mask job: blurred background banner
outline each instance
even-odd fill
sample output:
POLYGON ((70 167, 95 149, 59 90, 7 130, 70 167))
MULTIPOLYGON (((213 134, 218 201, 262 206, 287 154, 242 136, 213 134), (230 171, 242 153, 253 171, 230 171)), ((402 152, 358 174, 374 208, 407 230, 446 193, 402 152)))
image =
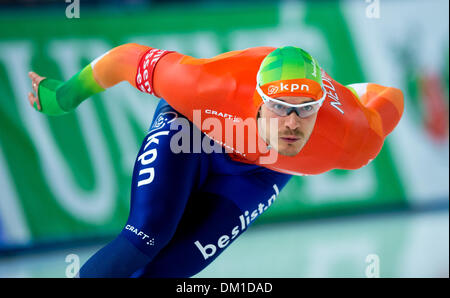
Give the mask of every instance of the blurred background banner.
POLYGON ((159 6, 156 2, 128 1, 120 6, 105 6, 103 1, 79 2, 79 8, 68 6, 78 2, 46 6, 37 1, 5 1, 0 9, 0 249, 116 235, 125 224, 128 214, 132 168, 141 143, 152 118, 158 99, 133 88, 127 83, 122 83, 84 102, 72 113, 59 117, 49 117, 35 111, 28 105, 27 94, 32 88, 26 73, 31 70, 54 79, 67 80, 93 60, 115 46, 132 42, 179 52, 199 58, 208 58, 223 52, 251 47, 292 45, 302 47, 318 59, 321 65, 334 79, 343 84, 370 82, 400 88, 405 94, 405 112, 400 124, 388 138, 378 157, 364 168, 354 171, 335 170, 318 176, 293 177, 273 206, 256 223, 294 219, 412 208, 423 209, 432 206, 448 206, 449 192, 449 177, 448 92, 449 82, 448 1, 355 1, 249 2, 245 4, 216 2, 207 5, 202 1, 186 4, 159 6))

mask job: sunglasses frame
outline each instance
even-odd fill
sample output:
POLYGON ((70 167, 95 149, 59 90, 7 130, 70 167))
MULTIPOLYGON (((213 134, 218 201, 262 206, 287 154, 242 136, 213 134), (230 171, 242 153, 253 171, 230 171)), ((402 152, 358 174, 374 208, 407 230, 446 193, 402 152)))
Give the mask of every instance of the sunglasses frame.
MULTIPOLYGON (((323 95, 321 99, 316 101, 306 103, 298 104, 293 104, 287 103, 283 101, 272 98, 268 96, 263 92, 258 83, 256 87, 256 89, 258 93, 262 98, 264 102, 265 103, 270 102, 268 101, 273 102, 286 106, 293 108, 298 108, 311 105, 319 105, 319 109, 320 108, 324 101, 326 97, 326 90, 321 86, 322 92, 323 90, 323 95)), ((300 117, 300 113, 296 110, 296 114, 300 117)))

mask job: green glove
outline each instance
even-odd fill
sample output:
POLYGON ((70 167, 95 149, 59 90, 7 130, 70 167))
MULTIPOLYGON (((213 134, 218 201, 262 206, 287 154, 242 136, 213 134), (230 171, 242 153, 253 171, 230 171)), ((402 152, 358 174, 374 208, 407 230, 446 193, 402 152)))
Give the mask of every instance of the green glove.
MULTIPOLYGON (((92 71, 91 65, 90 64, 66 82, 62 82, 57 80, 49 79, 48 78, 41 81, 38 88, 38 95, 42 110, 40 111, 46 114, 55 116, 64 114, 72 111, 84 100, 97 93, 104 91, 105 89, 100 86, 95 80, 92 71)), ((37 109, 36 104, 35 107, 37 109)))

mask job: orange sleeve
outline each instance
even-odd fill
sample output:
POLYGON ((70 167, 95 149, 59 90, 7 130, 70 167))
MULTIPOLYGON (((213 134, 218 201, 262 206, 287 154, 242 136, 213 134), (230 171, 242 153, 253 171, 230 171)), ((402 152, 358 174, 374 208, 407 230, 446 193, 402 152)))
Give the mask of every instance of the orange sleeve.
POLYGON ((105 89, 111 87, 120 82, 127 81, 134 87, 141 90, 155 95, 158 97, 164 97, 174 95, 177 97, 184 97, 188 94, 192 95, 193 85, 197 80, 203 65, 228 57, 233 56, 241 52, 241 51, 228 52, 209 59, 198 59, 175 52, 162 50, 134 43, 129 43, 118 46, 112 49, 96 59, 91 64, 95 80, 105 89), (147 86, 150 86, 151 91, 147 90, 147 86), (143 88, 138 85, 141 84, 143 88))
POLYGON ((225 105, 230 96, 234 96, 237 84, 243 81, 233 73, 236 69, 234 63, 244 63, 240 60, 232 59, 244 51, 232 51, 210 58, 203 58, 201 59, 188 56, 175 52, 166 55, 160 59, 154 71, 152 85, 154 95, 164 99, 176 110, 190 119, 192 114, 193 110, 201 110, 207 107, 225 105))
POLYGON ((381 137, 384 139, 395 128, 402 116, 404 108, 403 94, 401 90, 393 87, 387 87, 372 83, 358 83, 345 86, 350 90, 361 103, 365 107, 364 112, 371 128, 381 137))
POLYGON ((91 63, 94 77, 98 84, 105 89, 113 86, 122 81, 127 81, 136 88, 136 75, 137 67, 143 54, 152 48, 150 47, 133 43, 128 43, 114 48, 99 57, 91 63))
POLYGON ((399 122, 402 116, 404 108, 403 94, 401 90, 393 87, 386 87, 378 84, 368 83, 365 93, 360 96, 360 100, 367 109, 376 115, 368 119, 371 122, 378 121, 382 129, 382 135, 384 138, 393 131, 399 122))
MULTIPOLYGON (((187 116, 193 114, 191 111, 213 106, 219 108, 225 105, 234 106, 235 102, 228 99, 236 97, 238 93, 246 90, 254 94, 255 76, 252 72, 256 72, 261 60, 272 49, 267 47, 227 52, 211 58, 199 59, 171 51, 158 49, 133 43, 128 43, 112 49, 92 62, 93 76, 97 83, 104 89, 111 87, 120 82, 127 81, 134 87, 142 91, 164 99, 179 112, 187 116), (247 90, 249 85, 251 89, 247 90)), ((245 98, 250 97, 246 93, 245 98)))
POLYGON ((202 71, 202 66, 205 59, 197 59, 175 52, 167 55, 161 59, 158 63, 153 76, 153 89, 156 96, 164 99, 169 102, 169 104, 182 114, 189 115, 192 113, 192 103, 198 94, 198 83, 200 79, 202 71))

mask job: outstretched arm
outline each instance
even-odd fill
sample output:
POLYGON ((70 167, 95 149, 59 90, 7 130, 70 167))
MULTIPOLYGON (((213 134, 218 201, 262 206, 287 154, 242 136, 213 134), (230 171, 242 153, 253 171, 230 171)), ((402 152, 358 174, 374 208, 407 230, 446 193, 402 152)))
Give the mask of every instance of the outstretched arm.
MULTIPOLYGON (((235 91, 235 78, 230 75, 230 70, 242 65, 243 61, 231 58, 245 51, 235 51, 222 54, 212 58, 204 59, 198 59, 175 52, 161 50, 133 43, 129 43, 116 47, 96 59, 66 82, 40 77, 36 73, 31 73, 31 77, 38 87, 34 88, 37 95, 29 94, 29 100, 31 105, 37 104, 37 109, 46 114, 53 115, 59 115, 74 110, 82 101, 123 81, 127 81, 134 87, 144 92, 163 98, 173 107, 182 114, 190 115, 193 108, 198 109, 206 100, 210 105, 210 99, 214 98, 216 103, 220 103, 235 91), (43 81, 37 81, 36 77, 43 81)), ((255 65, 261 62, 258 58, 270 49, 261 47, 256 49, 249 60, 249 69, 256 68, 255 65)))
POLYGON ((73 110, 84 100, 95 94, 103 91, 123 81, 127 81, 133 86, 137 88, 136 83, 136 74, 140 60, 145 53, 153 48, 133 43, 129 43, 114 48, 96 59, 67 81, 66 82, 42 77, 31 71, 29 75, 33 83, 33 89, 36 93, 36 97, 30 92, 28 96, 30 104, 43 113, 50 115, 60 115, 73 110))
POLYGON ((345 86, 353 92, 353 93, 367 109, 370 114, 369 121, 370 126, 382 137, 385 138, 396 127, 402 116, 404 107, 403 94, 401 90, 393 87, 387 87, 372 83, 360 83, 356 84, 352 84, 345 86))

